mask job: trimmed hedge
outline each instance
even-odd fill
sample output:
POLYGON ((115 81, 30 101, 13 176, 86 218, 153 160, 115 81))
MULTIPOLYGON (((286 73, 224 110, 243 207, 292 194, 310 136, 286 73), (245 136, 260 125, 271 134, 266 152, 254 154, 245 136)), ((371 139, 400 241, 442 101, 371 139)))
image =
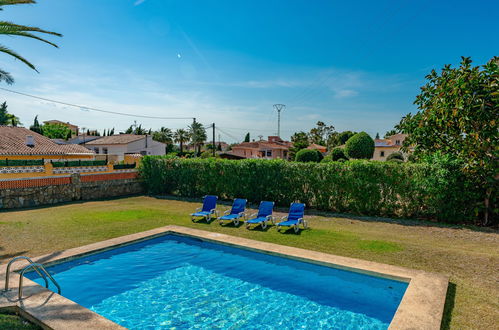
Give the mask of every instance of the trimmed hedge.
POLYGON ((0 166, 42 166, 44 165, 44 161, 43 159, 33 160, 12 160, 6 159, 4 160, 0 160, 0 166))
POLYGON ((71 167, 90 166, 103 166, 107 165, 107 161, 106 160, 102 160, 86 161, 76 160, 78 161, 69 161, 51 162, 54 168, 55 167, 71 167))
POLYGON ((345 145, 344 152, 346 156, 350 159, 369 159, 373 157, 375 146, 374 140, 365 132, 361 132, 356 134, 349 138, 345 145))
POLYGON ((290 162, 279 160, 245 160, 179 159, 154 156, 145 156, 141 161, 140 172, 150 193, 155 194, 172 194, 187 197, 200 197, 207 194, 217 195, 223 199, 244 198, 256 203, 263 200, 271 200, 282 206, 286 206, 295 201, 305 202, 308 207, 337 212, 376 216, 431 218, 453 223, 460 222, 472 222, 475 217, 474 208, 480 197, 460 169, 460 164, 453 162, 426 164, 379 162, 357 160, 344 162, 310 163, 290 162))
POLYGON ((295 159, 298 162, 320 162, 323 158, 322 154, 317 150, 313 149, 301 149, 303 150, 299 150, 296 154, 295 159))
POLYGON ((113 169, 132 169, 136 167, 136 163, 131 163, 133 164, 117 164, 113 165, 113 169))
POLYGON ((333 149, 330 154, 333 161, 338 161, 339 159, 343 159, 347 160, 347 158, 345 154, 343 149, 338 147, 337 147, 333 149))

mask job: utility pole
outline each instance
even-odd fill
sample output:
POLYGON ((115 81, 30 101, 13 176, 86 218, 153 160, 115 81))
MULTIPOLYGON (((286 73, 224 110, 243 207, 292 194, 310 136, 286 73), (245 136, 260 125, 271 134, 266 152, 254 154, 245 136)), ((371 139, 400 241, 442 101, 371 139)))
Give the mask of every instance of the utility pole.
POLYGON ((280 137, 280 115, 281 111, 285 109, 285 105, 283 104, 275 104, 273 105, 274 109, 278 112, 278 127, 277 136, 280 137))
POLYGON ((215 123, 212 124, 212 129, 213 145, 212 143, 213 151, 213 157, 215 157, 216 148, 215 145, 216 141, 215 140, 215 123))

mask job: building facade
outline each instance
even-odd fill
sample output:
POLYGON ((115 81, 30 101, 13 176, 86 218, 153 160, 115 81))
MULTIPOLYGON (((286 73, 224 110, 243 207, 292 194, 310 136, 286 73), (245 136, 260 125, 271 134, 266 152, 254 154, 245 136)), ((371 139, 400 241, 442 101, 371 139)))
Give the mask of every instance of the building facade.
POLYGON ((106 136, 84 143, 85 147, 92 151, 97 155, 110 155, 115 156, 118 161, 122 161, 125 159, 125 155, 132 154, 139 154, 143 156, 148 155, 165 155, 166 151, 166 145, 160 142, 154 141, 150 135, 119 134, 119 135, 106 136))
POLYGON ((373 160, 385 161, 389 155, 395 152, 399 152, 407 135, 399 133, 388 137, 384 139, 375 139, 375 150, 373 156, 373 160))
POLYGON ((236 156, 246 158, 276 159, 289 159, 289 150, 292 146, 291 142, 282 140, 279 136, 269 136, 268 140, 264 140, 249 142, 244 142, 233 146, 231 153, 236 156))

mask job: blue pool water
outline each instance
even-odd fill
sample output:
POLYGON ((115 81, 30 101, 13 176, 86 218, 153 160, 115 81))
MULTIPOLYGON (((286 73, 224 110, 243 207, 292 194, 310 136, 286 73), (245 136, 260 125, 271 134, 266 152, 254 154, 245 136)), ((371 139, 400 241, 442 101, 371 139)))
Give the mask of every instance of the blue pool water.
MULTIPOLYGON (((167 235, 125 246, 51 266, 47 269, 62 286, 62 295, 125 327, 134 329, 185 328, 261 329, 295 329, 299 328, 318 329, 387 329, 406 289, 407 283, 376 277, 264 254, 176 235, 167 235)), ((41 284, 35 273, 29 273, 29 277, 41 284)))

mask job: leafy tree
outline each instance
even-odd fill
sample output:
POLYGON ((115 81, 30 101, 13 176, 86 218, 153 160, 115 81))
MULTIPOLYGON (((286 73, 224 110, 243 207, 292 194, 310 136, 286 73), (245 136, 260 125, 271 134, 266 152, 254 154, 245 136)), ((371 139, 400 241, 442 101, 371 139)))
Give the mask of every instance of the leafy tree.
POLYGON ((109 133, 109 130, 108 132, 108 136, 110 136, 114 135, 114 130, 115 132, 114 126, 109 133))
POLYGON ((387 131, 384 136, 385 139, 391 137, 389 136, 396 135, 394 134, 401 133, 399 132, 401 131, 394 129, 387 131))
POLYGON ((133 134, 134 130, 133 125, 131 125, 125 132, 125 134, 133 134))
POLYGON ((302 162, 318 162, 322 160, 322 155, 318 150, 312 149, 302 149, 296 153, 295 160, 295 161, 302 162))
POLYGON ((49 138, 54 139, 66 139, 70 138, 72 133, 71 131, 68 127, 61 124, 44 124, 42 128, 43 135, 49 138))
POLYGON ((472 66, 472 60, 468 57, 463 57, 459 67, 453 68, 446 64, 439 74, 434 70, 426 76, 427 82, 422 88, 414 103, 418 106, 419 111, 415 115, 409 114, 403 118, 397 128, 409 135, 404 142, 403 150, 413 149, 415 156, 422 156, 437 152, 456 158, 463 163, 463 170, 476 180, 477 186, 483 190, 483 225, 488 225, 490 221, 490 211, 497 217, 497 191, 499 176, 499 138, 498 129, 499 107, 499 57, 494 57, 486 64, 482 66, 472 66))
MULTIPOLYGON (((57 45, 47 40, 40 37, 35 33, 50 34, 48 35, 62 36, 61 34, 45 30, 35 27, 25 26, 3 21, 0 24, 0 34, 11 36, 20 36, 35 39, 46 43, 55 47, 57 47, 57 45)), ((0 51, 19 60, 32 69, 38 72, 33 64, 19 54, 8 48, 0 44, 0 51)), ((35 0, 0 0, 0 10, 3 10, 3 6, 7 5, 26 4, 34 4, 35 0)), ((8 84, 12 84, 14 80, 10 73, 0 69, 0 81, 4 81, 8 84)))
POLYGON ((250 142, 250 133, 248 132, 245 137, 244 142, 250 142))
POLYGON ((404 155, 400 152, 395 152, 389 155, 388 156, 386 160, 388 161, 393 160, 399 160, 403 162, 405 159, 404 160, 404 155))
POLYGON ((183 129, 177 129, 173 135, 174 141, 180 144, 180 153, 183 153, 183 144, 189 141, 190 137, 189 132, 183 129))
POLYGON ((38 114, 34 119, 33 125, 30 126, 30 130, 31 130, 39 134, 43 134, 41 125, 40 124, 38 120, 38 114))
POLYGON ((346 156, 350 159, 369 159, 373 157, 374 151, 375 146, 374 141, 368 134, 364 132, 360 132, 351 137, 346 143, 344 151, 346 156))
POLYGON ((206 131, 205 130, 202 124, 198 122, 194 122, 189 126, 189 130, 191 141, 194 146, 197 150, 198 155, 199 154, 201 150, 201 146, 204 144, 207 139, 206 131))
POLYGON ((345 154, 343 149, 338 147, 337 147, 333 149, 330 154, 331 156, 332 161, 337 161, 340 159, 348 159, 345 154))
POLYGON ((320 121, 318 121, 316 125, 316 127, 311 129, 308 135, 310 144, 311 143, 313 143, 321 145, 326 145, 326 144, 330 137, 333 133, 335 129, 334 126, 327 126, 324 122, 320 121))
POLYGON ((173 133, 170 128, 162 127, 158 131, 154 131, 152 135, 153 140, 164 143, 168 145, 173 144, 173 133))
POLYGON ((219 151, 222 151, 222 148, 221 143, 218 143, 217 145, 217 149, 215 150, 219 151))
POLYGON ((375 139, 380 139, 380 137, 379 133, 376 133, 376 135, 375 139))
POLYGON ((332 134, 329 139, 327 144, 329 149, 342 145, 343 145, 347 142, 349 138, 356 134, 355 132, 349 131, 342 131, 344 132, 332 134))
POLYGON ((20 122, 18 117, 12 114, 8 114, 8 106, 6 102, 3 102, 0 106, 0 125, 7 125, 16 126, 20 125, 20 122))
POLYGON ((293 147, 290 148, 290 159, 295 159, 297 152, 308 147, 310 144, 309 142, 307 133, 306 133, 302 131, 301 132, 297 132, 292 135, 291 138, 291 142, 293 143, 293 147))

